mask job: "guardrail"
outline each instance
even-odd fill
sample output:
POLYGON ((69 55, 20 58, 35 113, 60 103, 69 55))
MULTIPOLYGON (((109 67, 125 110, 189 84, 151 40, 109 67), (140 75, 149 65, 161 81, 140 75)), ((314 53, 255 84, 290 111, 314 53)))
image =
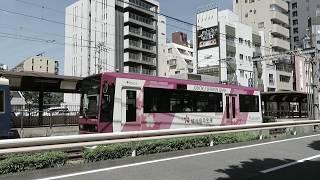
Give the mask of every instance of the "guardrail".
POLYGON ((67 150, 83 148, 89 146, 101 145, 114 143, 129 142, 156 139, 161 139, 181 137, 196 136, 212 134, 230 133, 234 132, 253 131, 284 128, 304 126, 320 126, 320 120, 310 120, 308 121, 297 121, 274 123, 240 125, 228 126, 206 127, 182 129, 153 130, 149 131, 129 132, 98 134, 77 135, 65 136, 48 137, 30 138, 20 139, 0 140, 0 155, 11 153, 31 152, 51 150, 67 150))

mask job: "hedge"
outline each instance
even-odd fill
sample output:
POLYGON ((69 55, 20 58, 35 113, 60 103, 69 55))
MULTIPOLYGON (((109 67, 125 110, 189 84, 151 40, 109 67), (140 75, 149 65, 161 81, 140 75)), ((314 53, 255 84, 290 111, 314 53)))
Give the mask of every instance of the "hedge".
POLYGON ((28 154, 22 154, 18 155, 16 154, 10 155, 5 159, 0 161, 0 174, 5 174, 10 173, 21 172, 29 170, 41 169, 55 167, 59 167, 64 165, 68 159, 66 154, 61 152, 44 152, 46 153, 28 154))
POLYGON ((210 145, 210 141, 212 141, 213 145, 226 144, 248 141, 255 140, 257 139, 257 136, 249 133, 231 133, 229 134, 213 135, 193 137, 178 138, 172 139, 153 140, 147 141, 142 141, 135 143, 128 143, 114 144, 99 146, 94 149, 86 149, 83 154, 84 160, 88 162, 94 162, 104 160, 113 159, 117 159, 131 156, 133 150, 136 150, 136 156, 174 151, 190 149, 195 148, 206 147, 210 145))

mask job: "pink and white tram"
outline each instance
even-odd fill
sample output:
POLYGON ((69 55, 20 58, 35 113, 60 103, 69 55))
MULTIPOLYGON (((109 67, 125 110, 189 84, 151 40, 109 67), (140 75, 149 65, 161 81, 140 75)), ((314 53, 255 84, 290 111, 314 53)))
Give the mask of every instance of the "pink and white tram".
POLYGON ((235 125, 255 123, 262 123, 260 92, 253 88, 196 81, 157 77, 135 74, 113 73, 104 73, 86 78, 81 82, 80 88, 82 92, 81 101, 81 114, 79 122, 80 134, 93 133, 121 132, 130 131, 157 130, 162 129, 195 127, 229 125, 235 125))

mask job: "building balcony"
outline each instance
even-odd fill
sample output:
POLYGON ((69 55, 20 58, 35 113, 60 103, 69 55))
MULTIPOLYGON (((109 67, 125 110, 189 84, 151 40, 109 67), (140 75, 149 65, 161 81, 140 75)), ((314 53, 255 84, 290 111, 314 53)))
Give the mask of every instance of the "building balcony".
POLYGON ((156 25, 155 21, 151 20, 153 19, 148 18, 132 13, 130 14, 129 12, 125 12, 124 15, 124 22, 125 26, 127 24, 133 24, 147 28, 151 30, 156 31, 156 25))
POLYGON ((290 50, 290 42, 276 37, 274 37, 272 41, 272 46, 273 48, 281 50, 286 51, 290 50))
POLYGON ((271 20, 272 20, 281 24, 287 24, 285 25, 289 26, 289 17, 286 15, 280 12, 276 11, 271 11, 271 20))
POLYGON ((134 73, 141 74, 142 70, 140 67, 129 67, 129 73, 134 73))
POLYGON ((154 70, 146 69, 142 69, 142 74, 154 76, 156 76, 156 71, 154 70))
POLYGON ((272 34, 279 35, 280 35, 286 38, 289 38, 290 34, 289 33, 289 29, 286 28, 277 24, 272 24, 272 34))
POLYGON ((147 40, 153 43, 156 43, 156 38, 155 34, 142 30, 142 28, 137 28, 131 27, 127 25, 127 26, 124 27, 124 36, 132 36, 142 39, 147 40))
POLYGON ((124 42, 124 49, 130 49, 138 51, 141 51, 141 41, 136 41, 128 39, 125 39, 124 42))
POLYGON ((155 8, 155 6, 150 5, 146 3, 140 4, 138 4, 138 2, 134 0, 124 0, 124 9, 127 10, 131 10, 142 13, 145 15, 148 15, 152 17, 156 17, 155 8))
POLYGON ((143 53, 135 53, 127 52, 125 53, 124 54, 124 62, 132 62, 146 65, 155 66, 156 66, 156 58, 149 57, 144 55, 141 54, 143 53))
POLYGON ((280 7, 286 11, 288 11, 288 6, 287 2, 286 2, 282 0, 272 0, 271 4, 274 4, 280 7))

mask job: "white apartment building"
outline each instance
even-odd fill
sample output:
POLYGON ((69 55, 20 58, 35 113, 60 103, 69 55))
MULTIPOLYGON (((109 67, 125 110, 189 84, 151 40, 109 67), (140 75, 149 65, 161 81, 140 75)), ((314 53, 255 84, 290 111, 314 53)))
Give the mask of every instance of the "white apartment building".
POLYGON ((164 76, 168 77, 177 74, 184 74, 193 73, 193 63, 195 62, 195 58, 193 55, 193 48, 186 46, 181 45, 171 42, 173 43, 167 43, 167 52, 168 52, 167 56, 167 60, 165 66, 165 70, 163 74, 160 74, 160 76, 164 76))
POLYGON ((241 22, 248 25, 252 27, 254 31, 263 31, 265 34, 265 38, 267 42, 265 45, 271 48, 270 51, 275 52, 281 52, 290 50, 290 43, 288 39, 290 37, 289 30, 289 26, 288 5, 285 0, 244 0, 234 0, 233 3, 234 12, 238 14, 241 22))
MULTIPOLYGON (((114 72, 114 71, 146 74, 151 75, 157 75, 158 55, 158 27, 165 27, 165 25, 158 25, 159 17, 159 2, 155 0, 79 0, 66 8, 65 29, 65 60, 64 75, 84 77, 90 75, 108 71, 114 72)), ((70 95, 66 94, 64 98, 65 103, 80 102, 78 95, 70 95)))
POLYGON ((54 74, 58 74, 59 72, 59 62, 50 58, 39 55, 40 56, 36 56, 30 57, 23 61, 12 69, 12 71, 21 72, 25 71, 34 72, 38 72, 54 74))
MULTIPOLYGON (((263 34, 264 38, 264 45, 260 48, 264 50, 265 55, 267 55, 289 51, 290 47, 289 36, 290 38, 289 30, 289 26, 288 5, 286 1, 282 0, 263 0, 258 1, 250 0, 234 0, 233 3, 234 12, 238 14, 241 22, 248 25, 252 27, 254 31, 258 31, 263 34)), ((291 61, 287 60, 278 59, 273 61, 269 61, 262 63, 265 71, 263 77, 264 81, 264 91, 293 91, 293 71, 291 61)))
POLYGON ((194 49, 197 59, 197 63, 196 67, 199 74, 208 74, 221 77, 219 81, 237 84, 243 86, 254 86, 254 76, 252 56, 253 58, 254 53, 261 53, 260 47, 261 45, 261 37, 256 34, 254 35, 252 28, 249 26, 241 23, 239 16, 229 10, 219 11, 216 9, 211 9, 197 13, 197 31, 194 27, 194 40, 195 44, 194 49))
POLYGON ((157 68, 158 74, 159 76, 163 76, 167 69, 166 67, 167 65, 167 42, 166 35, 167 37, 166 24, 166 18, 163 16, 159 16, 158 25, 158 64, 157 68))

